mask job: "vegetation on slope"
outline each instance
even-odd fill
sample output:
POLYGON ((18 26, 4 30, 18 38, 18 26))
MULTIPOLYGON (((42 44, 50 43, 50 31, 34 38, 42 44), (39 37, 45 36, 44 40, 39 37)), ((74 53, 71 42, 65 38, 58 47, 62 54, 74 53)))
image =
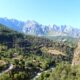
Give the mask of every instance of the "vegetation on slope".
POLYGON ((63 63, 59 63, 55 69, 53 70, 48 71, 47 73, 45 72, 41 74, 41 76, 36 80, 80 80, 80 65, 74 66, 70 66, 72 65, 66 62, 61 62, 63 63))
POLYGON ((0 60, 3 60, 8 62, 8 66, 9 64, 13 64, 14 65, 13 69, 2 76, 0 76, 0 80, 31 80, 38 72, 43 71, 49 69, 50 66, 55 66, 59 63, 63 61, 71 63, 72 61, 74 49, 75 49, 76 45, 72 45, 72 43, 62 42, 55 42, 50 40, 46 38, 42 38, 38 37, 25 35, 21 33, 19 33, 15 31, 11 30, 7 28, 6 27, 6 26, 0 24, 0 60), (48 51, 46 52, 43 50, 41 50, 45 48, 44 47, 47 49, 51 49, 56 51, 56 54, 57 54, 58 51, 61 54, 60 52, 61 52, 66 55, 58 55, 49 54, 48 51))

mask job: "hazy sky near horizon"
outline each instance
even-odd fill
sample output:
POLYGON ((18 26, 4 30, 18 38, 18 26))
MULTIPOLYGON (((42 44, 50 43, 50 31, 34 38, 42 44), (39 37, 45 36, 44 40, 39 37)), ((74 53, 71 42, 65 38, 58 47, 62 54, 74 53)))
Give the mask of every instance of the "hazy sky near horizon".
POLYGON ((63 24, 62 25, 66 24, 67 25, 71 25, 75 27, 79 27, 80 25, 80 0, 0 0, 0 17, 3 17, 12 18, 25 21, 30 20, 34 20, 42 24, 46 25, 53 24, 59 25, 63 24))

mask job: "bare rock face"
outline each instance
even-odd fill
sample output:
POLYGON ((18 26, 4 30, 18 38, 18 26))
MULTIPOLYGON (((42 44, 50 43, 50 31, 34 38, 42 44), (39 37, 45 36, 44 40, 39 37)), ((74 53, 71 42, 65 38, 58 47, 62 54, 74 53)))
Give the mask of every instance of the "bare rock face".
POLYGON ((80 65, 80 42, 79 40, 77 48, 75 49, 73 58, 72 63, 72 65, 80 65))
POLYGON ((24 21, 20 21, 15 19, 1 18, 0 19, 0 24, 2 24, 9 28, 10 28, 23 33, 26 34, 38 36, 67 36, 71 37, 78 38, 80 37, 80 27, 79 29, 75 27, 77 26, 74 27, 69 25, 61 25, 59 26, 54 24, 52 25, 46 25, 40 24, 37 22, 33 20, 24 21))

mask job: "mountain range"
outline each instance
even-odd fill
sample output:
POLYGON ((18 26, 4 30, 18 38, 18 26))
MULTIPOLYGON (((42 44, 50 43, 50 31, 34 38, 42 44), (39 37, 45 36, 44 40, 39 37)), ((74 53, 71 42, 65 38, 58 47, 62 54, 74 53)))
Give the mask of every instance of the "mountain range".
POLYGON ((21 32, 25 34, 39 36, 66 36, 79 38, 80 36, 80 29, 72 27, 72 26, 63 25, 59 26, 54 24, 55 25, 44 25, 40 24, 37 22, 32 20, 31 22, 31 20, 25 21, 20 21, 15 19, 1 18, 0 19, 0 23, 7 26, 7 27, 15 30, 21 32))

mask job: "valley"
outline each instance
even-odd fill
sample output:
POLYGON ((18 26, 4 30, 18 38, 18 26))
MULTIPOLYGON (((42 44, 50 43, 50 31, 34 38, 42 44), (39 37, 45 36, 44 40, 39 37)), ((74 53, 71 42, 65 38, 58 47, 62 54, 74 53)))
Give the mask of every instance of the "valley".
POLYGON ((80 80, 80 21, 80 0, 0 0, 0 80, 80 80))
MULTIPOLYGON (((52 40, 44 37, 33 36, 31 35, 26 35, 22 33, 18 32, 8 28, 4 25, 0 24, 0 60, 1 60, 7 63, 9 65, 6 65, 0 66, 1 71, 0 72, 1 73, 0 80, 7 80, 5 79, 12 80, 46 80, 57 80, 58 77, 60 73, 57 72, 57 70, 61 70, 59 72, 61 71, 64 66, 65 73, 67 71, 65 70, 71 69, 71 70, 73 69, 69 67, 71 66, 73 59, 75 50, 77 46, 77 43, 78 39, 70 38, 63 38, 67 40, 64 40, 64 42, 62 37, 61 40, 58 41, 57 37, 52 40), (54 75, 54 79, 52 76, 50 75, 54 75), (6 67, 6 69, 3 68, 6 67), (56 75, 53 74, 55 73, 56 75), (56 77, 57 74, 57 78, 56 77), (59 68, 61 69, 58 69, 59 68)), ((62 77, 62 74, 61 75, 62 77)))

